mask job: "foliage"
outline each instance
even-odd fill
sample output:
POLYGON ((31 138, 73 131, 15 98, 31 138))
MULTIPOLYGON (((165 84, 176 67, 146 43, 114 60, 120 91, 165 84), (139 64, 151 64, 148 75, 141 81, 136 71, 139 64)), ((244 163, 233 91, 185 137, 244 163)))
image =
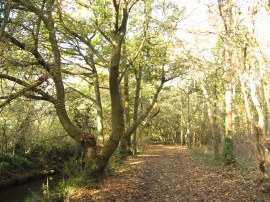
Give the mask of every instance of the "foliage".
POLYGON ((0 168, 1 174, 3 176, 12 176, 12 172, 17 174, 22 173, 30 173, 34 170, 37 169, 37 165, 35 163, 24 157, 16 156, 5 155, 1 156, 0 168))
MULTIPOLYGON (((76 144, 68 143, 70 144, 62 145, 60 144, 56 145, 50 144, 46 146, 45 145, 38 147, 36 146, 31 152, 27 154, 23 153, 18 153, 14 155, 8 154, 2 154, 0 157, 0 176, 2 180, 0 184, 1 188, 15 183, 19 184, 26 181, 42 176, 51 170, 58 172, 64 170, 67 168, 66 164, 75 165, 81 167, 82 164, 80 159, 81 157, 80 147, 76 144)), ((72 174, 79 174, 76 170, 72 174)))
POLYGON ((224 157, 224 161, 226 165, 230 165, 235 164, 236 160, 235 158, 234 151, 233 139, 229 137, 227 137, 225 138, 224 149, 224 154, 223 152, 224 157))
POLYGON ((56 202, 65 201, 69 201, 74 190, 74 189, 70 184, 66 184, 64 180, 61 182, 59 182, 59 185, 54 189, 49 191, 51 192, 47 193, 44 190, 42 195, 37 193, 32 193, 26 198, 25 202, 30 202, 34 201, 39 202, 56 202))
POLYGON ((106 169, 105 176, 109 176, 113 174, 116 170, 118 170, 122 168, 122 165, 124 160, 119 151, 118 149, 114 154, 110 160, 108 165, 106 169))

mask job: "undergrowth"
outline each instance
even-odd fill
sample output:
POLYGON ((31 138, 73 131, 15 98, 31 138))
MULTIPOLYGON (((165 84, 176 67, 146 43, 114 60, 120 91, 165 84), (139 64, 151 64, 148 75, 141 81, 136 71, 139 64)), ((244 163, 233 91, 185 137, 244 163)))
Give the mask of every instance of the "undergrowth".
POLYGON ((207 154, 199 150, 191 150, 190 152, 191 156, 194 160, 200 164, 208 166, 214 166, 214 167, 218 166, 222 166, 223 164, 223 157, 220 155, 219 155, 216 157, 212 156, 214 155, 208 154, 207 154))
POLYGON ((225 169, 232 170, 238 170, 248 172, 254 171, 256 168, 256 164, 246 159, 240 158, 236 158, 236 162, 234 164, 226 165, 224 162, 224 156, 222 155, 221 154, 216 157, 214 157, 211 153, 207 153, 207 154, 199 150, 191 150, 190 153, 193 159, 200 164, 212 167, 224 167, 225 169))

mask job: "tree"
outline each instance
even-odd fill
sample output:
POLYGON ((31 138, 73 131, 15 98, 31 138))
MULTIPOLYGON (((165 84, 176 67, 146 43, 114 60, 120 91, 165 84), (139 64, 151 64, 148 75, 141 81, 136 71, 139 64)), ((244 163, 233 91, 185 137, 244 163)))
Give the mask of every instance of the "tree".
MULTIPOLYGON (((156 77, 159 83, 150 103, 138 118, 134 118, 133 123, 125 129, 124 118, 123 95, 121 91, 121 82, 124 76, 127 86, 126 68, 130 68, 142 51, 146 40, 145 31, 138 38, 144 37, 143 42, 129 53, 122 57, 124 50, 124 40, 128 45, 130 40, 134 40, 135 34, 131 38, 127 35, 128 19, 134 15, 133 10, 145 9, 144 3, 136 0, 124 1, 111 0, 111 3, 104 1, 89 2, 73 1, 60 1, 44 0, 36 1, 14 0, 12 1, 4 1, 6 14, 1 27, 1 46, 9 47, 9 49, 1 49, 4 54, 12 56, 12 62, 9 57, 3 57, 3 70, 0 74, 0 78, 8 83, 12 83, 16 88, 5 87, 4 92, 6 96, 0 97, 5 100, 0 104, 1 107, 5 107, 15 99, 21 96, 31 99, 47 101, 54 107, 61 124, 70 137, 82 145, 84 151, 86 168, 90 176, 98 176, 102 174, 110 158, 118 146, 119 142, 123 136, 129 137, 149 115, 165 82, 171 79, 164 69, 164 63, 154 70, 153 66, 149 65, 156 73, 156 77), (96 112, 97 124, 96 130, 91 130, 84 127, 96 128, 92 125, 86 124, 82 126, 79 120, 84 116, 77 108, 73 109, 74 114, 72 115, 68 101, 75 95, 82 97, 94 104, 96 112), (100 143, 97 137, 104 136, 104 120, 102 94, 104 86, 100 86, 100 80, 103 76, 108 82, 107 87, 109 91, 110 109, 109 127, 110 135, 100 143), (71 84, 70 79, 79 78, 93 86, 94 92, 93 97, 87 92, 71 84), (82 12, 72 16, 71 11, 74 7, 82 12), (83 12, 87 16, 80 16, 83 12), (26 61, 21 61, 22 56, 26 61)), ((140 20, 134 17, 134 26, 140 25, 140 20)), ((153 55, 147 56, 150 62, 155 54, 153 50, 153 55)), ((156 53, 161 57, 166 59, 166 54, 156 53)), ((149 46, 156 40, 148 39, 149 46)), ((90 121, 85 115, 85 123, 90 121)), ((92 107, 88 106, 85 111, 89 111, 92 107)), ((161 50, 166 52, 166 48, 161 50)), ((145 30, 145 22, 143 26, 145 30)))
POLYGON ((119 86, 119 70, 121 55, 121 50, 124 37, 126 33, 127 23, 130 11, 136 2, 124 2, 112 1, 112 11, 111 16, 113 23, 111 26, 111 53, 109 65, 110 74, 109 79, 112 119, 112 134, 100 153, 97 153, 97 145, 96 140, 93 134, 86 134, 75 124, 71 120, 67 112, 65 98, 65 90, 62 73, 63 66, 58 34, 60 34, 56 28, 56 14, 61 5, 56 1, 43 1, 38 3, 22 1, 12 1, 11 5, 5 2, 6 5, 10 5, 13 12, 17 15, 14 20, 18 20, 20 15, 32 20, 21 23, 33 23, 33 26, 30 26, 30 30, 22 24, 21 29, 26 31, 26 35, 20 36, 20 32, 16 34, 9 32, 13 25, 12 23, 3 28, 2 36, 7 43, 13 45, 27 54, 35 61, 38 69, 42 68, 43 74, 31 83, 9 75, 9 71, 7 74, 1 74, 1 78, 10 80, 24 87, 10 96, 6 100, 1 106, 5 105, 14 99, 22 95, 32 98, 49 101, 54 105, 59 119, 62 125, 66 131, 71 137, 82 145, 86 154, 86 163, 91 175, 97 176, 103 172, 110 157, 116 148, 124 130, 123 113, 123 108, 121 102, 121 96, 119 86), (52 79, 55 92, 55 97, 39 87, 46 81, 49 82, 49 79, 52 79), (45 49, 41 46, 42 42, 40 37, 44 37, 49 48, 45 49), (52 59, 44 56, 46 52, 43 51, 48 51, 52 59), (28 11, 22 14, 21 9, 28 11), (27 38, 31 43, 27 43, 27 38))

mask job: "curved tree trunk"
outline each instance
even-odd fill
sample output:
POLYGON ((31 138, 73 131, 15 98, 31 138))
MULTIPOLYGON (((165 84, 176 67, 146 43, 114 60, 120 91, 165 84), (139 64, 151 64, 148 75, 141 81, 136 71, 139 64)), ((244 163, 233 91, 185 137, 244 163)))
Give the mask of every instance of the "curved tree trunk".
POLYGON ((54 105, 59 119, 66 132, 75 140, 81 144, 85 152, 85 162, 86 168, 90 170, 93 165, 93 161, 96 156, 96 138, 92 135, 87 133, 83 133, 77 126, 73 124, 68 115, 65 104, 65 93, 63 81, 61 74, 61 54, 59 49, 53 21, 52 13, 51 9, 53 8, 53 1, 47 4, 48 17, 48 21, 46 25, 49 32, 49 39, 52 47, 52 51, 54 56, 54 66, 50 72, 52 74, 53 80, 55 84, 56 94, 56 101, 54 105))
POLYGON ((96 177, 102 175, 107 165, 109 159, 116 149, 121 138, 124 132, 124 113, 121 99, 120 88, 118 84, 119 72, 119 67, 121 52, 121 41, 116 36, 115 39, 114 44, 118 44, 113 46, 111 63, 109 83, 110 87, 111 105, 112 132, 110 137, 99 155, 91 155, 98 158, 95 161, 95 167, 90 174, 96 177))

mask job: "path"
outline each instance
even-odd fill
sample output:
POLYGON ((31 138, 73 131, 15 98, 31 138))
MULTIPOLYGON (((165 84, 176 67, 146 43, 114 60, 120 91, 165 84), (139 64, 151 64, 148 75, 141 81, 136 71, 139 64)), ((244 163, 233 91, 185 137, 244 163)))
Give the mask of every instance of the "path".
POLYGON ((140 202, 155 201, 166 202, 181 201, 185 202, 200 201, 238 201, 270 201, 270 195, 260 192, 257 185, 250 180, 242 176, 237 172, 226 171, 219 169, 202 166, 193 161, 189 155, 187 150, 180 147, 173 146, 151 145, 144 155, 132 156, 124 164, 125 169, 117 171, 114 175, 99 183, 91 186, 96 186, 96 188, 79 192, 74 197, 74 201, 117 201, 140 202))

